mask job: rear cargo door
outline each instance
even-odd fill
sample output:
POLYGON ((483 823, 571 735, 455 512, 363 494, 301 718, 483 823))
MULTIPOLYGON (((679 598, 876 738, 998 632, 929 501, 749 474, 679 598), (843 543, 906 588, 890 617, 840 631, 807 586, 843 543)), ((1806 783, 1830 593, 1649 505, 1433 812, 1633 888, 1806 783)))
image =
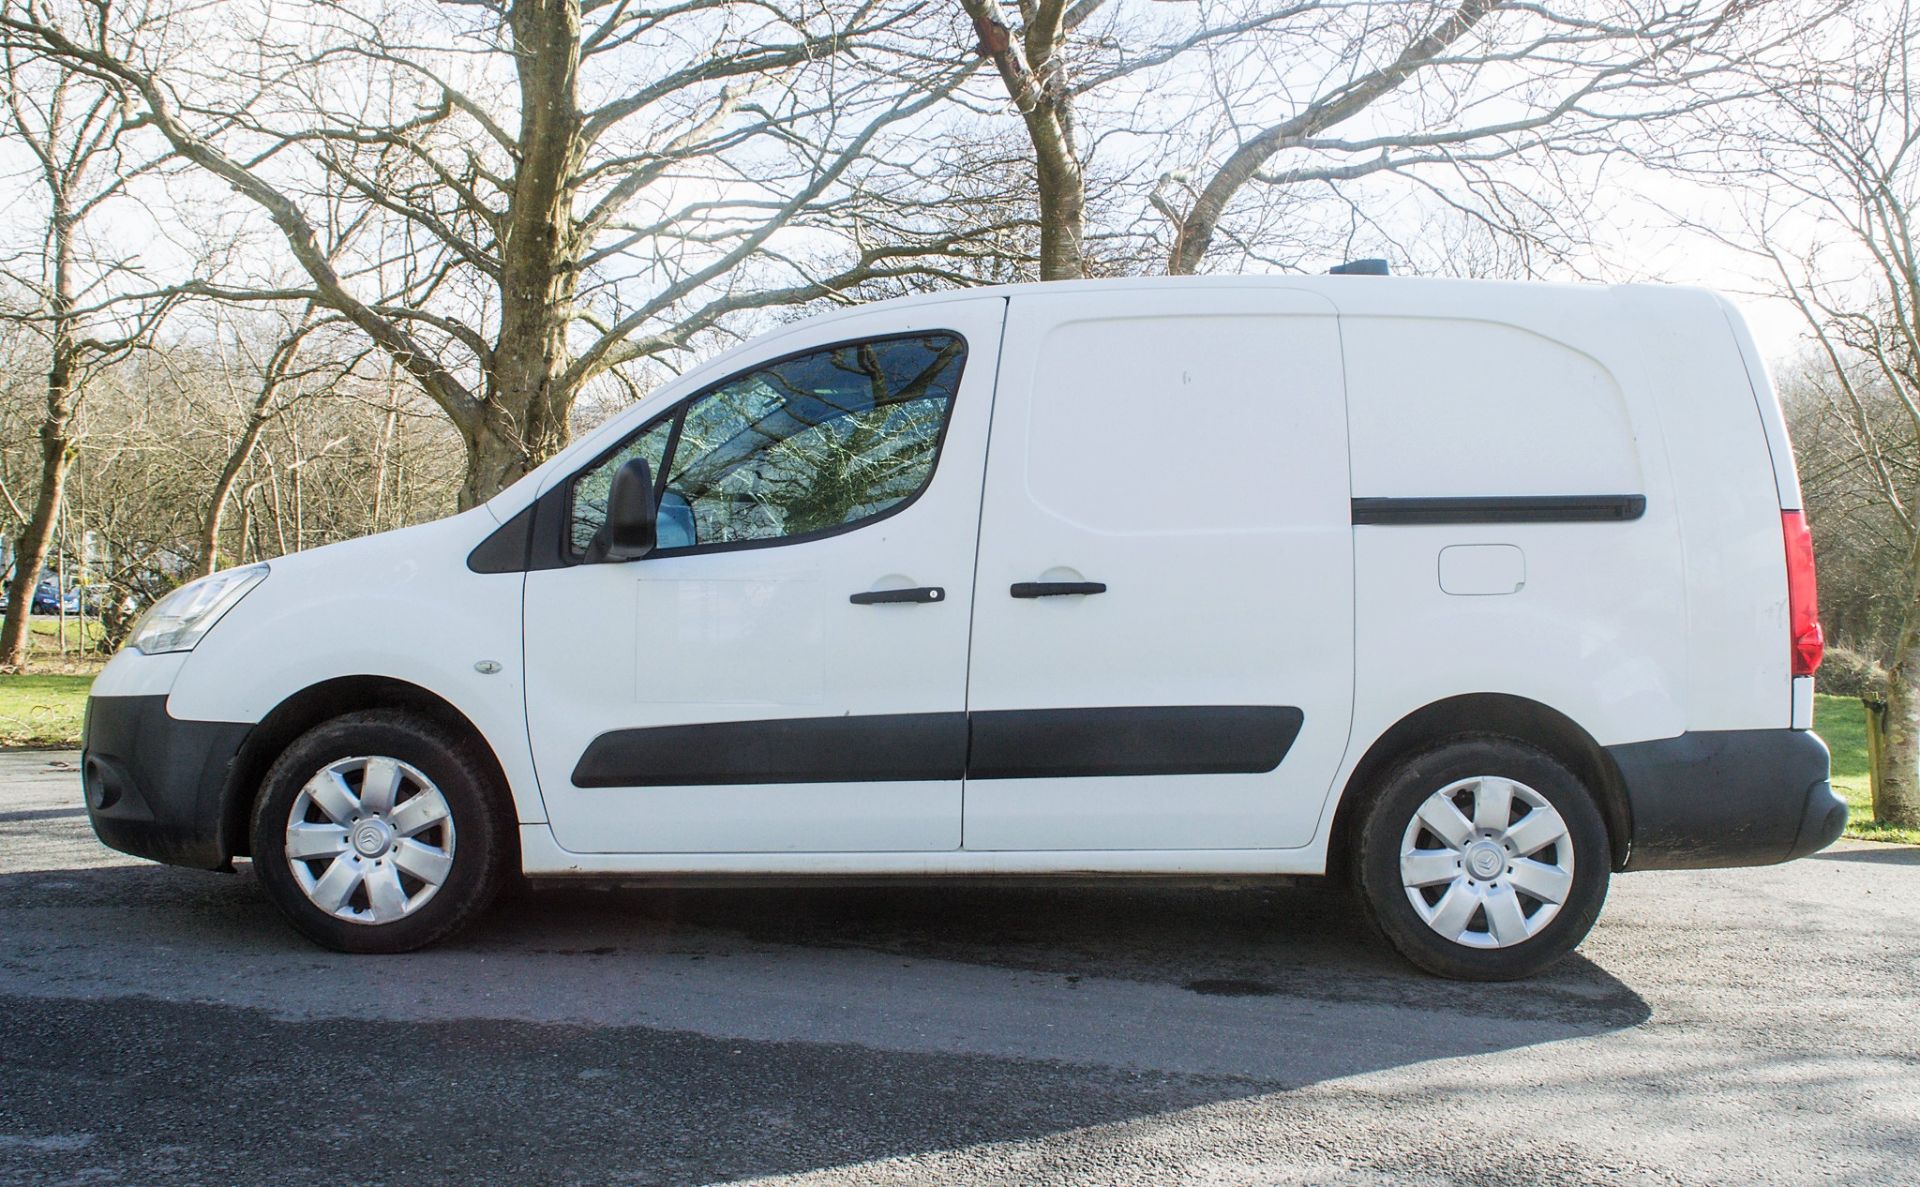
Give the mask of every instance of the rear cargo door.
POLYGON ((1183 291, 1023 293, 1012 298, 991 434, 982 520, 968 691, 971 737, 964 805, 964 847, 989 850, 1201 849, 1295 847, 1307 844, 1346 743, 1352 698, 1353 589, 1346 427, 1338 326, 1332 305, 1317 295, 1279 289, 1194 287, 1183 291))

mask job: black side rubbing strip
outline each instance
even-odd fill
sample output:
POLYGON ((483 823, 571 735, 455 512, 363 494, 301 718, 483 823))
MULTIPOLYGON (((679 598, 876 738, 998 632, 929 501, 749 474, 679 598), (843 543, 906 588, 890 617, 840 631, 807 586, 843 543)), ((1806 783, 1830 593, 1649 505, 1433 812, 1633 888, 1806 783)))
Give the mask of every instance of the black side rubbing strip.
POLYGON ((602 734, 590 744, 572 774, 573 785, 584 788, 891 781, 1192 774, 1262 773, 1276 769, 1297 737, 1304 718, 1299 708, 1248 706, 1168 706, 910 714, 761 720, 622 730, 602 734))
POLYGON ((1353 525, 1407 525, 1594 522, 1622 522, 1640 519, 1646 510, 1645 495, 1609 495, 1478 496, 1462 497, 1356 497, 1351 500, 1353 525))
POLYGON ((591 742, 571 775, 574 786, 586 788, 791 783, 956 780, 963 776, 967 749, 967 715, 962 712, 740 721, 611 731, 591 742))
POLYGON ((1276 769, 1297 737, 1304 717, 1297 707, 1235 706, 1151 706, 975 712, 972 717, 966 776, 971 779, 1198 774, 1262 773, 1276 769))

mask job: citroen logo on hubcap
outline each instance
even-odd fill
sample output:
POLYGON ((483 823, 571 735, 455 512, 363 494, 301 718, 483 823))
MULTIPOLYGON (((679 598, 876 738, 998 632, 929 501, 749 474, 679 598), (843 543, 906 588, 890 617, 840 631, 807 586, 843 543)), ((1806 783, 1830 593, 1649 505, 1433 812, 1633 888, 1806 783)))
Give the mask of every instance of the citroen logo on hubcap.
POLYGON ((389 848, 393 831, 382 821, 370 818, 356 823, 350 835, 354 849, 363 856, 371 858, 380 856, 389 848))
POLYGON ((1505 865, 1506 853, 1502 847, 1491 842, 1481 842, 1474 845, 1469 851, 1467 862, 1468 868, 1474 877, 1481 880, 1488 880, 1499 874, 1505 865))

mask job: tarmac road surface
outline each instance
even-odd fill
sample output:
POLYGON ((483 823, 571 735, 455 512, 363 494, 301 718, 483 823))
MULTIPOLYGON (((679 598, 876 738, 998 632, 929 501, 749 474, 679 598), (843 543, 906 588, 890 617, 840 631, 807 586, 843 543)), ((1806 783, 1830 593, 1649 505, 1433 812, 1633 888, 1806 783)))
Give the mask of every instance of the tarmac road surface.
POLYGON ((0 753, 0 1184, 232 1183, 873 1184, 1920 1184, 1920 849, 1844 842, 1812 860, 1760 870, 1624 875, 1582 952, 1535 982, 1493 987, 1450 984, 1415 973, 1370 937, 1345 897, 1321 886, 1229 891, 921 886, 857 889, 539 891, 519 897, 447 947, 398 958, 349 958, 311 947, 283 925, 250 877, 156 867, 103 849, 87 829, 71 753, 0 753))

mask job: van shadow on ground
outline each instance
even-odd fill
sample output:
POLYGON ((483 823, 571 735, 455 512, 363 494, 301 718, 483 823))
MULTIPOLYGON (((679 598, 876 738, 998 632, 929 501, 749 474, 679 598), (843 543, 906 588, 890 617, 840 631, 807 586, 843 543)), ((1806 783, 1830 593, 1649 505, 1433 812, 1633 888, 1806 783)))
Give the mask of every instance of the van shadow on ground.
POLYGON ((1877 843, 1871 847, 1823 852, 1813 855, 1812 860, 1856 863, 1868 863, 1913 866, 1920 866, 1920 846, 1877 843))
POLYGON ((58 1177, 124 1162, 147 1176, 273 1181, 331 1167, 359 1180, 707 1182, 1049 1134, 1430 1060, 1604 1034, 1646 1021, 1649 1008, 1635 992, 1578 956, 1526 986, 1466 986, 1426 978, 1381 949, 1344 896, 1319 886, 1228 890, 950 886, 728 890, 546 890, 521 893, 452 945, 399 958, 349 958, 311 948, 287 931, 251 880, 138 865, 0 876, 0 1044, 22 1090, 0 1093, 0 1134, 69 1135, 66 1145, 0 1147, 0 1160, 58 1177), (378 1164, 338 1161, 376 1123, 383 1135, 378 1164))

